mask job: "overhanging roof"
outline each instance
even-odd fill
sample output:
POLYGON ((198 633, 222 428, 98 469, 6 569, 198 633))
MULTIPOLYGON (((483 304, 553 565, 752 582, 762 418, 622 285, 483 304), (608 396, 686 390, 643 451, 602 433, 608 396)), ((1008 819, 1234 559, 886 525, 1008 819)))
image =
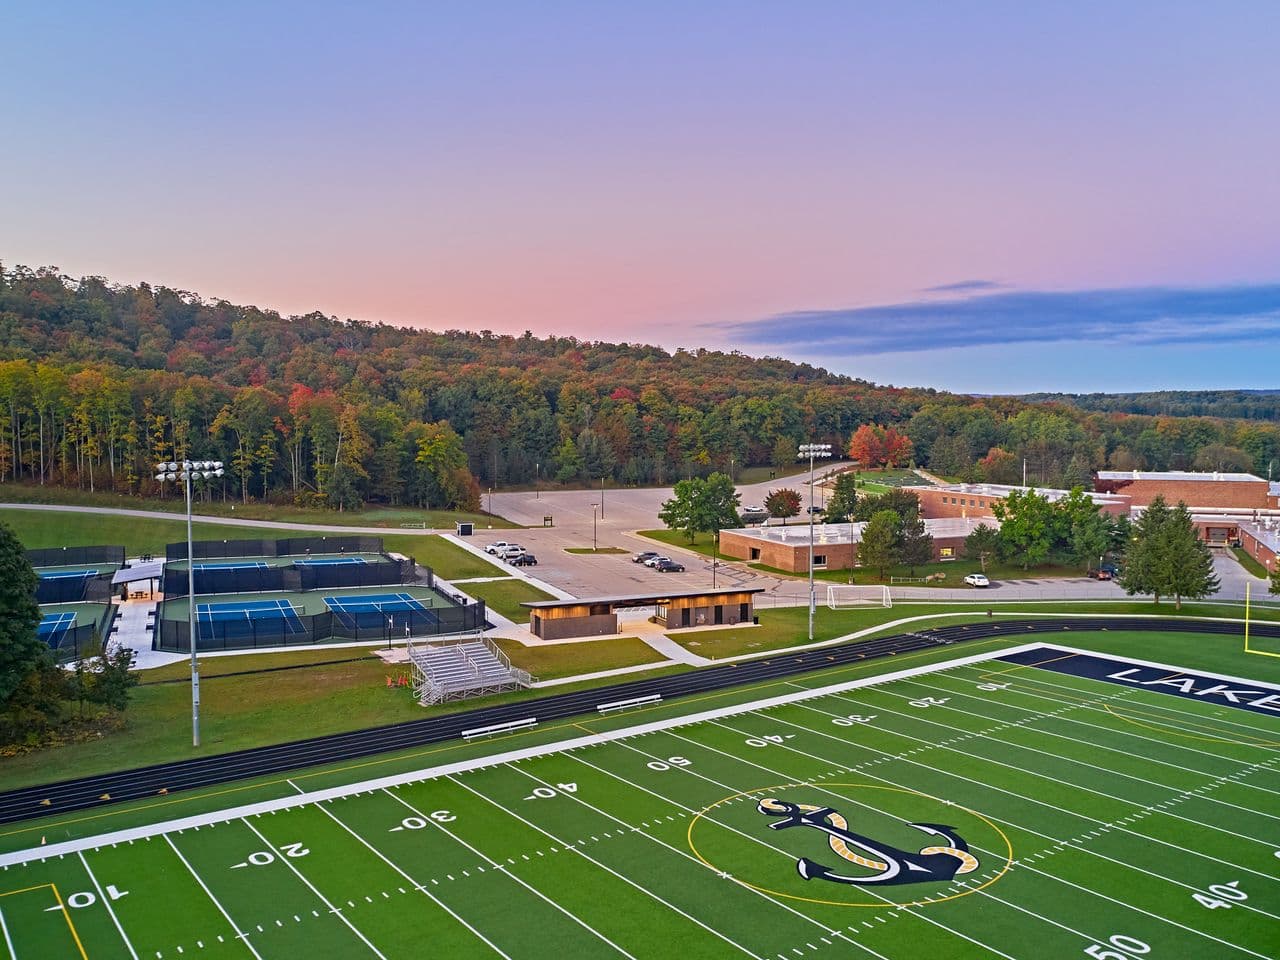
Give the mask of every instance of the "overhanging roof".
POLYGON ((520 606, 533 609, 547 609, 606 604, 621 607, 645 606, 663 603, 675 599, 748 593, 753 594, 765 592, 765 587, 727 587, 726 588, 691 590, 629 595, 618 595, 543 601, 522 602, 520 606))
POLYGON ((125 583, 131 583, 140 580, 160 579, 163 575, 164 561, 154 561, 138 564, 118 570, 113 574, 112 581, 113 586, 125 583))

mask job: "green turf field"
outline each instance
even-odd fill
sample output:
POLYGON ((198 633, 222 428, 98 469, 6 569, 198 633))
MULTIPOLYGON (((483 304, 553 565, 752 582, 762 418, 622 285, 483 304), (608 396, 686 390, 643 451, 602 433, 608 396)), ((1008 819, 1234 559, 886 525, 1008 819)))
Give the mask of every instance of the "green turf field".
POLYGON ((0 926, 8 958, 171 958, 666 957, 1044 958, 1274 958, 1280 919, 1280 718, 1195 699, 969 656, 911 674, 822 689, 834 677, 814 674, 773 686, 773 699, 643 726, 619 716, 615 731, 332 790, 107 837, 5 857, 0 879, 0 926))

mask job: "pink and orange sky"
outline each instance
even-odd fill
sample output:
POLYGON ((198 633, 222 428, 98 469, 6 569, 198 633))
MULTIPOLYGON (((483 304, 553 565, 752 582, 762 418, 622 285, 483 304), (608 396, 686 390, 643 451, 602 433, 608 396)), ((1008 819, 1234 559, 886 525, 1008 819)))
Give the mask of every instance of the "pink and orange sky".
POLYGON ((1280 6, 1270 3, 1022 3, 392 4, 47 4, 21 0, 7 7, 0 43, 7 116, 0 146, 0 259, 127 281, 146 280, 292 313, 311 311, 395 323, 732 348, 804 359, 868 379, 982 391, 1277 385, 1280 333, 1280 57, 1280 6), (1079 343, 1082 328, 1109 349, 1079 343))

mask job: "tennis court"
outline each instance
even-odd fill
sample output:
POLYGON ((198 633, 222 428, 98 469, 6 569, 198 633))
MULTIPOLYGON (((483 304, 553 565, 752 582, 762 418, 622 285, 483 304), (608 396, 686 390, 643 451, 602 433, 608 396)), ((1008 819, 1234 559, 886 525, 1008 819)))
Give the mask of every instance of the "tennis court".
POLYGON ((338 557, 304 558, 294 560, 294 566, 325 566, 359 564, 364 564, 368 562, 363 556, 338 556, 338 557))
POLYGON ((100 571, 96 569, 84 569, 82 570, 54 571, 46 572, 37 571, 41 580, 84 579, 98 575, 100 571))
POLYGON ((347 596, 324 596, 324 603, 339 621, 348 627, 363 627, 378 626, 384 623, 394 627, 398 619, 408 625, 410 617, 397 618, 395 614, 412 614, 412 619, 415 623, 432 622, 436 619, 430 610, 430 602, 405 593, 347 596))
POLYGON ((232 570, 255 569, 264 569, 269 565, 263 561, 224 561, 222 562, 198 562, 192 567, 196 573, 210 570, 232 570))
POLYGON ((253 635, 262 626, 261 621, 271 621, 271 629, 288 634, 300 634, 305 632, 297 611, 287 599, 239 601, 215 603, 197 603, 196 610, 199 639, 210 639, 214 637, 241 636, 253 635))
POLYGON ((37 631, 38 638, 45 640, 51 647, 58 647, 68 631, 76 625, 77 617, 74 612, 57 612, 43 615, 37 631))

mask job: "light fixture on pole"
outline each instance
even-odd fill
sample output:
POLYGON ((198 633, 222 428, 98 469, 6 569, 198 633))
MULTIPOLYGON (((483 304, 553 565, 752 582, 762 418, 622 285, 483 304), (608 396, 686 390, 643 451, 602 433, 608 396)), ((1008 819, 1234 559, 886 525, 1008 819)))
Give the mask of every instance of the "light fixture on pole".
POLYGON ((798 447, 797 459, 809 459, 809 545, 808 560, 809 584, 808 639, 814 641, 814 622, 816 607, 816 596, 814 574, 814 459, 831 458, 832 444, 803 444, 798 447))
POLYGON ((193 747, 200 747, 199 716, 199 678, 195 608, 192 520, 192 488, 194 480, 219 478, 224 475, 224 463, 219 461, 195 461, 185 460, 180 462, 169 461, 156 464, 156 480, 160 482, 179 481, 183 483, 185 493, 187 524, 188 611, 192 698, 192 737, 193 747))

